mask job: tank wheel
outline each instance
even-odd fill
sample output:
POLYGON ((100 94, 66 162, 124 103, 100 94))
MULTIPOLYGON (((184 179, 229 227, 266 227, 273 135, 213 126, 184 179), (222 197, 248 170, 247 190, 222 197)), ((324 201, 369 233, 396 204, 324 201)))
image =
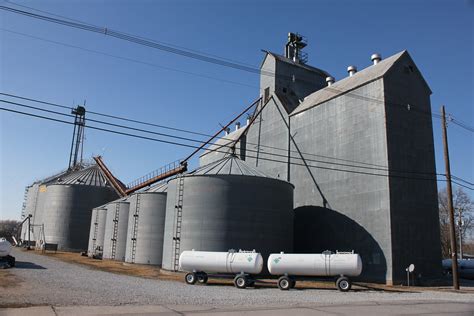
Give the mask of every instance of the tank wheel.
POLYGON ((208 275, 204 272, 197 274, 197 281, 202 284, 207 284, 208 280, 208 275))
POLYGON ((337 287, 340 291, 345 292, 349 291, 351 288, 351 282, 348 277, 342 276, 341 277, 337 279, 336 284, 337 287))
POLYGON ((187 284, 191 284, 191 285, 195 284, 197 280, 196 273, 187 273, 185 277, 185 281, 187 284))
POLYGON ((248 278, 247 281, 247 286, 252 287, 254 287, 256 281, 252 278, 248 278))
POLYGON ((234 284, 237 288, 241 289, 245 289, 247 287, 248 281, 246 276, 241 275, 237 275, 234 279, 234 284))
POLYGON ((7 258, 7 262, 10 267, 14 267, 15 265, 15 257, 8 255, 7 258))
POLYGON ((291 288, 295 288, 296 284, 296 280, 295 279, 291 279, 291 288))
POLYGON ((278 286, 280 289, 281 290, 289 290, 292 286, 292 281, 289 277, 285 276, 283 276, 278 279, 278 286))

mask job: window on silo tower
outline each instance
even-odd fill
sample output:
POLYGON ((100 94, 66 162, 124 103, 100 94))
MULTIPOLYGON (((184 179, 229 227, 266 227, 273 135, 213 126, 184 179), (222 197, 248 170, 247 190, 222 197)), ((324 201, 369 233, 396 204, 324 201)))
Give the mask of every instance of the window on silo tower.
POLYGON ((266 89, 265 87, 264 94, 264 102, 267 102, 269 100, 270 96, 270 89, 268 86, 266 89))

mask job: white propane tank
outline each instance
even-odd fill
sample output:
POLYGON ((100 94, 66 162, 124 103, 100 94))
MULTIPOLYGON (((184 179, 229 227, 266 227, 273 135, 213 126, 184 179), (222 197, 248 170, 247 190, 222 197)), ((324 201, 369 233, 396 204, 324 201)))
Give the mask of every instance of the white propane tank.
POLYGON ((270 255, 267 264, 269 272, 273 275, 284 275, 284 274, 296 276, 333 276, 342 275, 355 277, 360 275, 362 271, 362 262, 360 257, 358 254, 350 253, 331 253, 310 254, 287 254, 283 253, 270 255))
POLYGON ((12 246, 11 246, 10 242, 9 242, 4 238, 0 238, 0 257, 5 257, 9 255, 11 251, 12 246))
POLYGON ((180 256, 179 261, 179 269, 183 271, 187 271, 191 272, 195 271, 221 273, 238 273, 242 272, 250 274, 258 274, 261 272, 263 265, 263 259, 260 253, 255 252, 243 251, 235 252, 231 251, 227 252, 219 252, 193 251, 183 251, 180 256))

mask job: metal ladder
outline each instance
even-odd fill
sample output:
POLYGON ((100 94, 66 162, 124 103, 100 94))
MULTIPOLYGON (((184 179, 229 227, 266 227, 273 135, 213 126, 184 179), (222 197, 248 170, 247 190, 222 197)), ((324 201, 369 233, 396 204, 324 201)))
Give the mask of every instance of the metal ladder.
POLYGON ((99 212, 99 211, 97 209, 96 216, 94 223, 93 244, 92 242, 92 254, 95 254, 96 248, 96 243, 98 231, 99 212))
POLYGON ((119 211, 120 207, 119 203, 116 203, 116 205, 115 216, 113 220, 114 224, 113 229, 112 246, 111 253, 111 259, 115 259, 116 253, 117 241, 118 229, 119 215, 119 211))
POLYGON ((27 203, 27 199, 28 195, 29 187, 25 187, 24 196, 24 201, 22 205, 21 217, 24 218, 29 214, 25 214, 27 203))
POLYGON ((134 223, 132 232, 132 236, 131 241, 132 239, 131 258, 131 262, 135 264, 136 249, 137 245, 138 225, 139 216, 140 204, 140 198, 141 194, 137 194, 136 197, 136 207, 134 215, 134 223))
POLYGON ((178 176, 177 181, 176 203, 175 206, 175 219, 176 221, 174 227, 173 239, 174 249, 174 254, 172 260, 173 271, 177 271, 179 268, 179 262, 181 237, 182 219, 183 202, 184 190, 184 176, 178 176))

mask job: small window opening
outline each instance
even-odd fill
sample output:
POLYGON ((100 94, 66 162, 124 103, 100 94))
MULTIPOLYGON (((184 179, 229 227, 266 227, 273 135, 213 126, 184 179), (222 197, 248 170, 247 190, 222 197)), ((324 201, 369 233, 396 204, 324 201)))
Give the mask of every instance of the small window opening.
POLYGON ((269 87, 268 87, 264 89, 264 100, 265 102, 269 100, 270 95, 270 91, 269 87))

